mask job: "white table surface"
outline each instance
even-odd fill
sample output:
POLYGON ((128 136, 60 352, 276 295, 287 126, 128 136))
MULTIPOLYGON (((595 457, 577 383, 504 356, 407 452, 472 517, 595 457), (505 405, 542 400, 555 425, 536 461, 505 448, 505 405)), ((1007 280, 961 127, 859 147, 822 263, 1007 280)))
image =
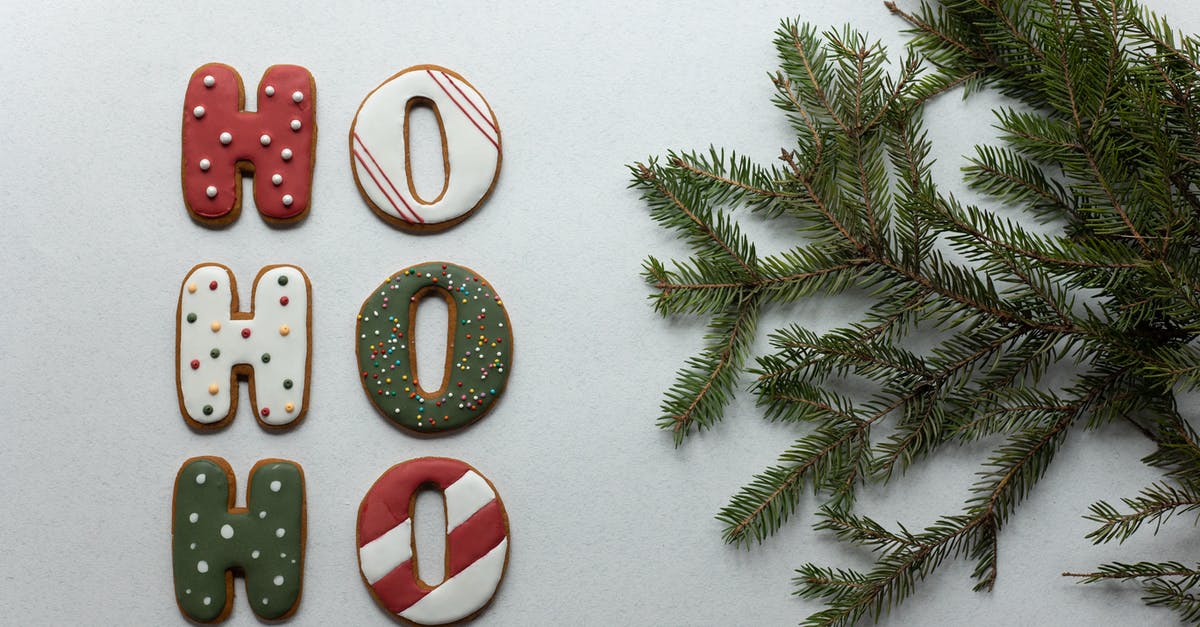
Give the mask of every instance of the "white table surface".
MULTIPOLYGON (((744 392, 717 429, 678 448, 654 424, 661 392, 701 342, 702 322, 657 318, 638 273, 644 255, 680 256, 684 247, 652 223, 627 183, 625 164, 675 148, 731 147, 768 162, 790 141, 784 117, 771 106, 772 34, 780 18, 798 15, 822 25, 854 24, 899 50, 902 25, 878 3, 763 0, 698 11, 666 2, 623 2, 602 8, 565 2, 447 3, 338 2, 338 9, 275 2, 113 3, 4 3, 0 10, 0 496, 0 624, 184 625, 172 597, 169 515, 173 478, 183 460, 198 454, 228 458, 242 484, 256 459, 281 456, 303 464, 308 482, 308 540, 304 598, 291 625, 390 625, 359 580, 354 545, 356 505, 377 476, 397 461, 430 454, 463 458, 488 475, 501 491, 512 524, 512 553, 504 585, 478 624, 783 625, 796 623, 819 606, 791 597, 793 569, 807 561, 862 567, 867 557, 811 530, 813 499, 778 536, 746 552, 722 544, 714 514, 752 474, 771 464, 800 431, 763 421, 744 392), (377 415, 359 388, 353 351, 354 316, 367 293, 391 272, 427 259, 447 259, 475 268, 495 284, 508 305, 518 348, 507 393, 490 417, 452 437, 418 440, 398 432, 377 415), (232 266, 246 304, 252 277, 263 264, 300 264, 313 280, 315 326, 311 409, 302 426, 282 435, 267 433, 251 418, 245 385, 238 418, 219 434, 194 434, 178 415, 173 380, 175 302, 184 273, 203 260, 232 266), (504 134, 504 169, 493 196, 474 218, 443 234, 418 238, 392 229, 368 210, 353 185, 345 139, 356 107, 369 91, 398 70, 417 63, 438 63, 463 73, 491 101, 504 134), (249 198, 240 220, 227 230, 208 230, 187 219, 179 186, 179 124, 189 73, 209 60, 229 63, 251 87, 271 63, 297 63, 316 77, 320 130, 312 215, 295 229, 274 230, 260 220, 249 198)), ((1093 525, 1080 517, 1096 498, 1130 495, 1157 477, 1137 461, 1150 448, 1138 434, 1116 427, 1075 435, 1001 537, 1000 578, 993 594, 973 593, 965 560, 944 565, 893 617, 891 624, 1075 625, 1169 623, 1174 615, 1140 605, 1136 586, 1080 586, 1058 575, 1115 559, 1195 559, 1194 530, 1182 519, 1154 538, 1095 548, 1083 536, 1093 525)), ((949 449, 887 488, 865 488, 860 511, 914 528, 959 508, 986 448, 949 449)), ((993 94, 963 102, 951 95, 928 108, 939 183, 961 192, 959 168, 972 143, 989 140, 993 94)), ((863 304, 850 298, 810 300, 764 317, 761 334, 788 319, 830 329, 863 304)), ((1200 31, 1200 17, 1185 0, 1153 1, 1183 30, 1200 31)), ((230 625, 257 625, 238 583, 230 625)), ((422 496, 419 509, 434 513, 439 497, 422 496)), ((428 547, 437 521, 430 518, 419 540, 428 547)), ((771 241, 763 224, 750 220, 746 229, 771 241)), ((434 329, 438 310, 430 308, 421 328, 434 329)))

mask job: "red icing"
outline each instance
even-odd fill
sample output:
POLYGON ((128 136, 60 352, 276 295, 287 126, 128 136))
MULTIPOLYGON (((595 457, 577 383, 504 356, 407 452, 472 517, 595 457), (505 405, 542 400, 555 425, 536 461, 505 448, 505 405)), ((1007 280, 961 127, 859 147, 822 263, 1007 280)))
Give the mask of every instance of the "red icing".
POLYGON ((200 217, 219 218, 232 212, 240 203, 241 177, 236 165, 240 161, 253 163, 254 204, 263 215, 277 219, 293 218, 304 213, 309 207, 316 140, 315 99, 311 74, 304 68, 292 65, 271 66, 264 75, 257 91, 257 112, 243 112, 243 89, 240 75, 230 66, 214 63, 200 67, 193 73, 186 93, 183 116, 183 194, 189 210, 200 217), (220 142, 222 132, 231 133, 232 141, 226 146, 220 142), (211 161, 207 172, 199 167, 202 158, 211 161), (193 112, 198 105, 204 108, 204 116, 197 118, 193 112), (293 151, 290 160, 281 158, 285 148, 293 151), (271 181, 276 173, 284 178, 279 186, 271 181), (291 129, 291 120, 300 120, 300 130, 291 129), (212 76, 215 82, 211 87, 205 85, 205 76, 212 76), (302 100, 298 103, 293 100, 293 92, 300 92, 302 100), (207 192, 210 185, 218 191, 213 198, 207 192), (274 87, 274 96, 265 95, 268 86, 274 87), (291 205, 284 204, 284 195, 291 195, 291 205), (271 138, 265 147, 261 139, 264 134, 271 138))
MULTIPOLYGON (((427 457, 410 460, 392 467, 379 478, 364 497, 358 514, 358 540, 360 548, 408 519, 414 494, 423 487, 432 486, 443 491, 472 468, 458 459, 427 457)), ((446 580, 459 574, 499 545, 507 536, 504 509, 497 497, 452 530, 446 540, 446 580)), ((370 586, 383 606, 393 613, 400 613, 422 599, 434 589, 421 585, 414 570, 414 559, 408 559, 370 586)))

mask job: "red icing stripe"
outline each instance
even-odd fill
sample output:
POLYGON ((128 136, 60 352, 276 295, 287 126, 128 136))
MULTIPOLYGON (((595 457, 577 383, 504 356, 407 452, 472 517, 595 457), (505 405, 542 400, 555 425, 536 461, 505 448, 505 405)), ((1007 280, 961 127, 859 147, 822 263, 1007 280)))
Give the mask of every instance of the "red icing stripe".
POLYGON ((473 125, 499 150, 499 145, 475 120, 462 106, 437 78, 430 70, 425 70, 429 75, 442 90, 451 100, 464 114, 473 125))
POLYGON ((448 569, 447 578, 457 575, 495 548, 506 536, 504 521, 504 513, 498 501, 492 500, 451 532, 447 538, 446 552, 448 560, 448 569))
POLYGON ((443 491, 471 469, 462 461, 446 458, 420 458, 396 465, 384 473, 366 494, 360 507, 358 521, 358 538, 360 547, 378 538, 391 529, 409 518, 409 508, 413 494, 425 484, 430 484, 443 491))
POLYGON ((491 116, 486 114, 479 109, 465 92, 461 89, 450 75, 444 72, 439 72, 463 98, 481 117, 493 130, 498 131, 495 125, 491 120, 491 116))
MULTIPOLYGON (((386 172, 378 163, 361 138, 355 132, 354 137, 372 163, 384 178, 388 185, 411 215, 419 222, 425 222, 405 200, 403 196, 391 181, 386 172)), ((355 155, 363 165, 372 179, 396 209, 398 213, 404 214, 380 183, 370 171, 365 162, 355 149, 354 152, 355 155)))
MULTIPOLYGON (((368 166, 365 161, 359 153, 357 149, 352 150, 355 157, 362 165, 363 169, 375 184, 383 193, 385 197, 397 212, 402 219, 411 222, 414 220, 406 212, 399 207, 385 189, 368 166)), ((417 220, 423 222, 414 212, 412 215, 417 220)), ((403 202, 403 197, 400 201, 403 202)), ((405 203, 406 208, 408 203, 405 203)))
POLYGON ((375 583, 372 587, 377 596, 386 609, 393 613, 400 613, 425 597, 430 591, 423 589, 417 584, 415 575, 412 569, 412 560, 403 563, 375 583))

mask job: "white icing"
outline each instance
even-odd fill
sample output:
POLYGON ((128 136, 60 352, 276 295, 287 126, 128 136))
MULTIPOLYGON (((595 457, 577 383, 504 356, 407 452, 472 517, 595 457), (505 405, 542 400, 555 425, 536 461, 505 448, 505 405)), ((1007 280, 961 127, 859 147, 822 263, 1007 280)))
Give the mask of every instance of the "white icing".
POLYGON ((220 142, 224 145, 229 145, 232 140, 232 136, 230 132, 222 132, 219 137, 220 142))
POLYGON ((238 388, 228 385, 231 368, 237 364, 249 364, 253 369, 255 394, 251 398, 254 414, 267 425, 282 425, 291 422, 302 412, 308 375, 309 294, 304 272, 294 266, 279 266, 262 273, 253 295, 253 319, 234 319, 231 314, 233 275, 221 266, 206 264, 196 268, 184 279, 177 321, 179 330, 178 359, 178 383, 185 413, 192 420, 207 424, 220 421, 229 414, 232 396, 238 388), (294 331, 285 336, 277 331, 285 323, 294 331), (210 394, 209 385, 215 381, 221 382, 215 394, 210 394), (278 284, 280 275, 289 278, 286 287, 278 284), (187 323, 188 313, 196 313, 195 323, 187 323), (209 353, 214 347, 221 352, 215 360, 209 353), (288 306, 280 305, 280 296, 289 297, 288 306), (204 405, 212 405, 212 414, 204 415, 204 405), (284 379, 292 379, 290 390, 283 387, 284 379), (251 330, 250 338, 242 338, 242 329, 251 330), (264 353, 270 354, 270 362, 264 363, 261 358, 264 353), (263 407, 270 410, 269 416, 263 417, 260 412, 263 407), (294 404, 294 412, 284 411, 288 403, 294 404), (192 359, 200 362, 198 370, 191 367, 192 359), (188 293, 188 284, 195 284, 196 292, 188 293), (212 322, 220 323, 219 331, 212 331, 212 322), (217 281, 217 290, 208 289, 212 281, 217 281))
POLYGON ((201 573, 207 573, 209 569, 209 564, 204 560, 200 560, 197 564, 197 571, 201 573))
POLYGON ((202 601, 205 606, 206 604, 206 606, 211 604, 211 597, 205 596, 202 601))
POLYGON ((215 85, 215 78, 211 75, 207 75, 203 78, 203 82, 205 86, 210 88, 215 85))
POLYGON ((506 537, 488 553, 458 574, 444 581, 416 603, 399 613, 400 617, 413 622, 429 625, 439 625, 461 620, 474 613, 489 602, 500 582, 506 562, 508 541, 506 537))
POLYGON ((397 567, 411 558, 412 527, 411 519, 407 519, 374 540, 359 548, 360 565, 363 575, 369 583, 373 584, 397 567))
POLYGON ((200 159, 199 166, 202 171, 208 171, 211 166, 211 162, 208 158, 200 159))
POLYGON ((496 495, 490 485, 477 472, 469 471, 444 490, 444 496, 446 511, 447 534, 464 522, 480 509, 492 501, 496 495))
POLYGON ((252 559, 258 559, 260 555, 261 554, 259 550, 253 550, 251 554, 252 559))
POLYGON ((227 539, 231 539, 234 535, 234 531, 231 525, 225 523, 220 529, 220 534, 222 538, 227 539))
POLYGON ((404 71, 385 82, 364 100, 352 126, 352 167, 362 190, 373 205, 388 214, 405 221, 435 223, 453 220, 474 209, 488 192, 499 173, 500 154, 498 124, 482 95, 465 82, 437 69, 416 68, 404 71), (433 102, 440 117, 446 149, 449 176, 441 196, 429 202, 418 201, 407 175, 404 130, 407 104, 414 98, 423 98, 433 102))
POLYGON ((206 112, 205 108, 202 106, 196 106, 193 110, 194 117, 198 119, 203 117, 206 112))
POLYGON ((194 523, 198 522, 198 513, 192 512, 189 516, 189 522, 194 523))
POLYGON ((281 481, 277 480, 272 480, 269 485, 269 489, 273 492, 279 492, 282 486, 281 481))
POLYGON ((203 485, 206 480, 206 473, 200 473, 196 475, 195 481, 199 485, 203 485))
POLYGON ((285 529, 281 527, 276 529, 275 534, 278 538, 282 538, 286 534, 286 530, 285 529))
POLYGON ((284 577, 281 575, 277 575, 273 578, 273 582, 275 586, 281 586, 284 582, 284 577))

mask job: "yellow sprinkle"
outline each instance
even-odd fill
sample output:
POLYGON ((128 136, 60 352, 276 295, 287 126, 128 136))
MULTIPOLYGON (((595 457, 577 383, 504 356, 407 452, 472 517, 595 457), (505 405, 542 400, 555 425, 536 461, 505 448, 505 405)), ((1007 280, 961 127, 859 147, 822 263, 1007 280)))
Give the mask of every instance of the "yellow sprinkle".
POLYGON ((221 329, 221 325, 219 321, 213 321, 211 324, 211 329, 213 332, 217 332, 221 329))
POLYGON ((187 291, 190 293, 195 293, 197 289, 197 287, 195 283, 189 283, 187 286, 187 291))
POLYGON ((219 388, 218 384, 214 383, 212 383, 209 387, 209 391, 210 395, 215 395, 219 392, 219 388))
POLYGON ((294 410, 294 406, 292 403, 289 403, 285 404, 285 411, 289 413, 290 413, 294 410))

